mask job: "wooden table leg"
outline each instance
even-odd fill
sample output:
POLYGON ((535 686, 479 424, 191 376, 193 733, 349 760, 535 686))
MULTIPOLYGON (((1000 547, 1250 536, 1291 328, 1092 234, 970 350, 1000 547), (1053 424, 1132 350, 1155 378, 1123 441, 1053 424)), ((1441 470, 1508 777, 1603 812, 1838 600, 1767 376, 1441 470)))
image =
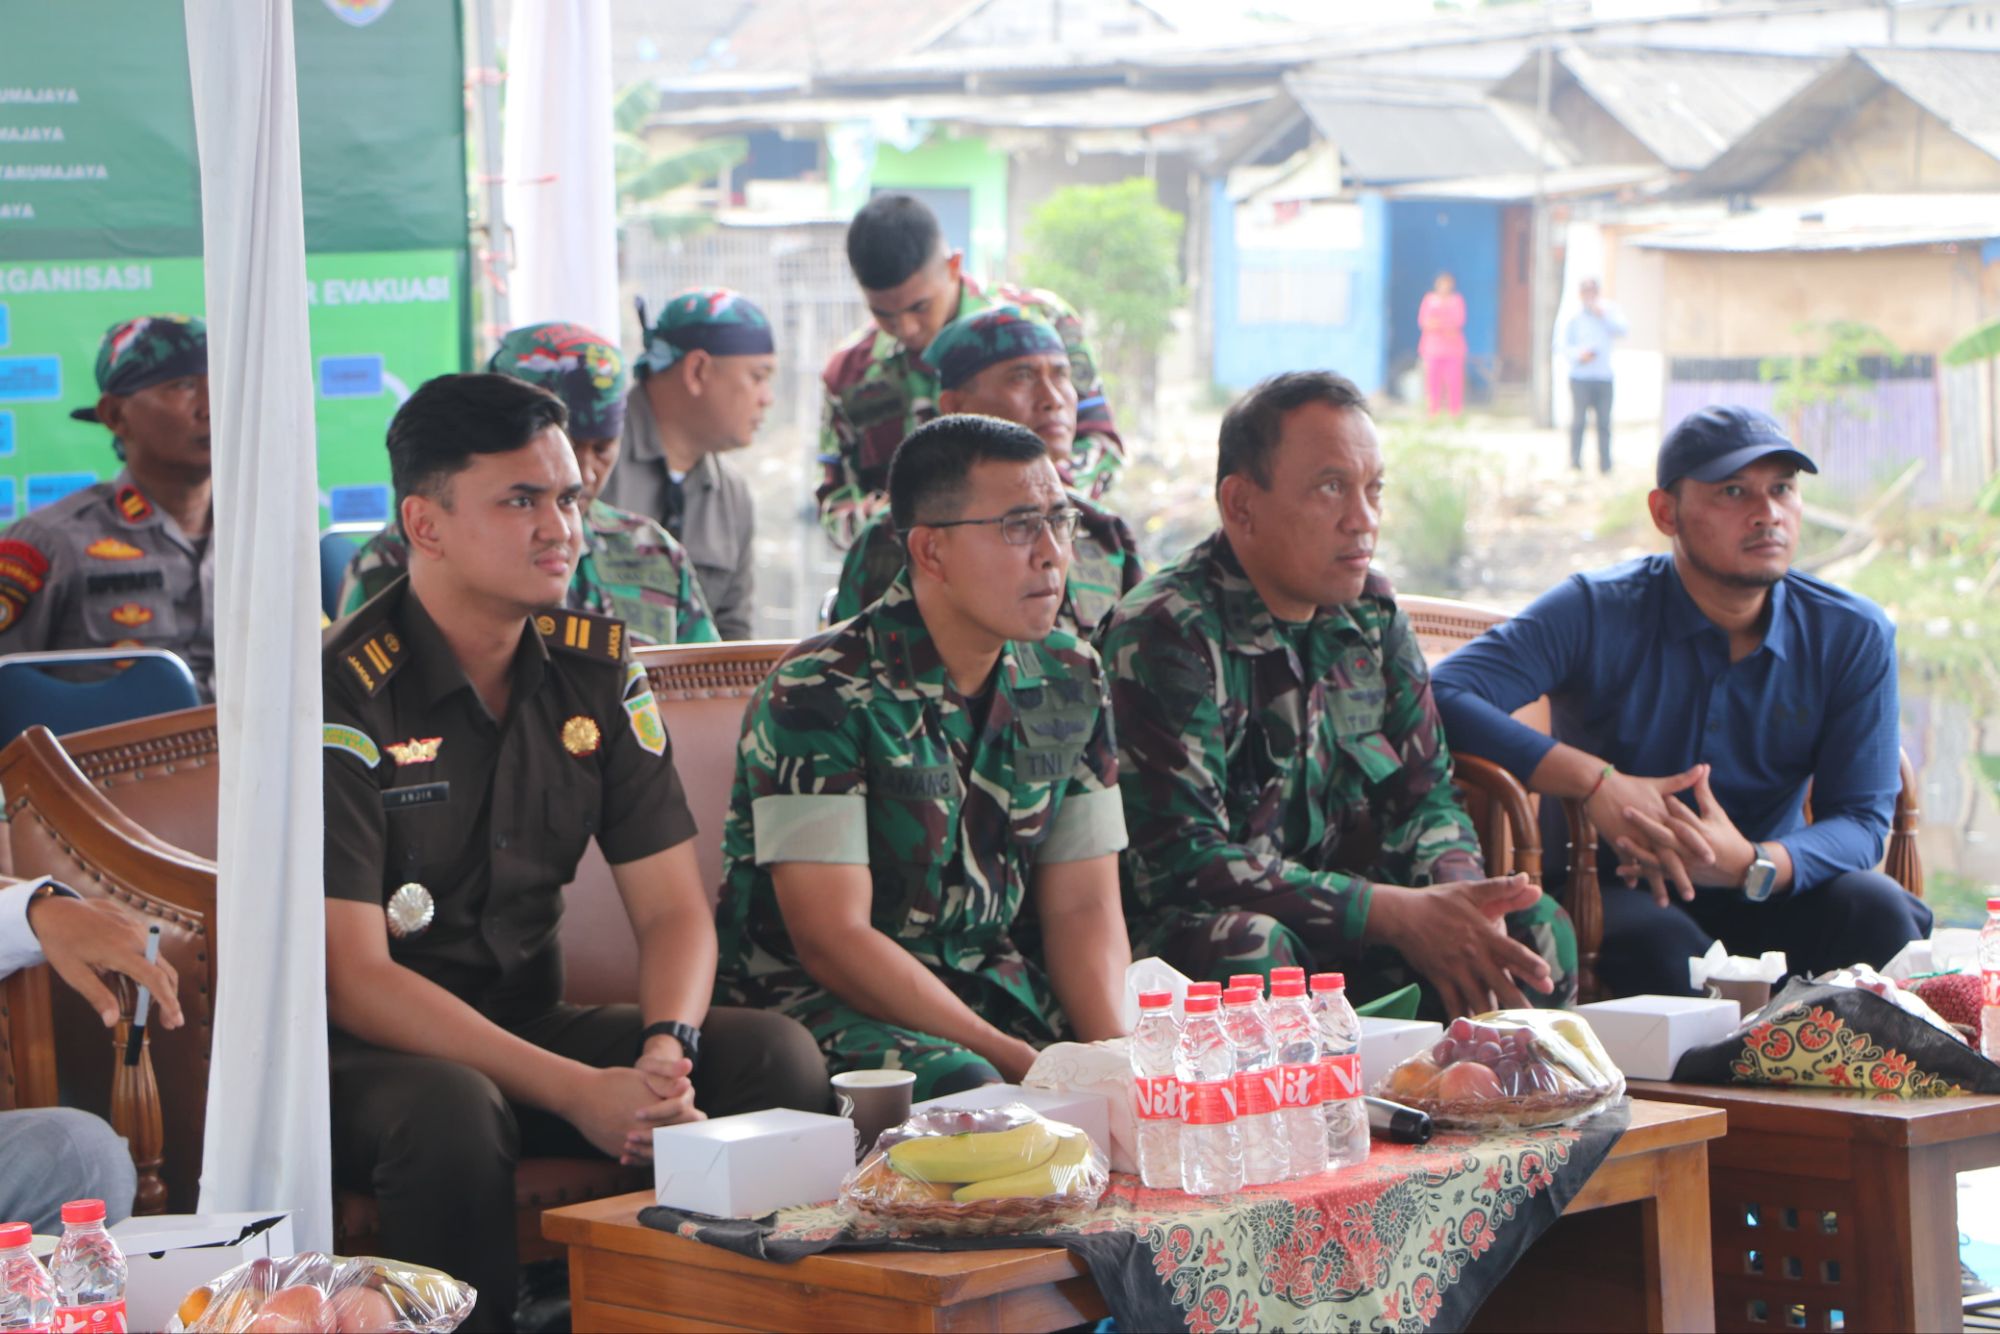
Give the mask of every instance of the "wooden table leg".
POLYGON ((1711 1333, 1716 1326, 1710 1234, 1707 1144, 1697 1143, 1668 1150, 1657 1164, 1653 1197, 1640 1201, 1642 1221, 1646 1323, 1647 1330, 1711 1333))
POLYGON ((1852 1328, 1957 1332, 1963 1329, 1958 1247, 1956 1178, 1950 1145, 1856 1153, 1857 1197, 1871 1236, 1879 1239, 1867 1261, 1867 1279, 1852 1328))

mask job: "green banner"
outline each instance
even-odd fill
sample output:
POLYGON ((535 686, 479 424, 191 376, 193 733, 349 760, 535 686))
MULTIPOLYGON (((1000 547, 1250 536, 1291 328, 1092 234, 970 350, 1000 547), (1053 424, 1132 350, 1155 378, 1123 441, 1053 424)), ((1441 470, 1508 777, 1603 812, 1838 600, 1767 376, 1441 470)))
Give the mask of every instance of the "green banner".
MULTIPOLYGON (((199 187, 182 6, 121 0, 0 0, 0 342, 0 524, 117 470, 106 431, 66 415, 97 397, 92 368, 100 336, 114 323, 149 312, 203 312, 199 187)), ((322 519, 371 521, 388 513, 383 428, 403 395, 427 377, 465 368, 471 343, 461 20, 457 3, 423 0, 293 0, 322 519)))

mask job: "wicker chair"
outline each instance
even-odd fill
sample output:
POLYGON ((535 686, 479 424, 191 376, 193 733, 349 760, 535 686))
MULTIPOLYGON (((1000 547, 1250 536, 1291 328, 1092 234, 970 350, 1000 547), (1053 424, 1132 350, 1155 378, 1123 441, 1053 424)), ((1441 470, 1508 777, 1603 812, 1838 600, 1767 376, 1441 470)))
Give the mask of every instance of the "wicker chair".
MULTIPOLYGON (((1595 972, 1603 934, 1601 894, 1597 868, 1597 835, 1580 802, 1569 800, 1563 802, 1569 841, 1569 876, 1563 899, 1578 938, 1580 998, 1588 1000, 1601 994, 1595 972)), ((1427 659, 1434 662, 1509 617, 1499 610, 1450 599, 1404 596, 1397 600, 1407 613, 1427 659)), ((1916 896, 1923 897, 1924 876, 1916 838, 1919 820, 1914 771, 1905 752, 1900 759, 1901 781, 1883 871, 1916 896)), ((1509 818, 1509 831, 1517 838, 1534 840, 1533 858, 1538 869, 1543 860, 1537 819, 1539 797, 1527 796, 1529 815, 1522 823, 1509 818)), ((1517 711, 1515 717, 1547 733, 1551 727, 1546 696, 1517 711)), ((1488 765, 1487 761, 1454 750, 1454 766, 1488 765)), ((1811 819, 1809 792, 1805 818, 1811 819)), ((1520 870, 1518 842, 1515 869, 1520 870)))

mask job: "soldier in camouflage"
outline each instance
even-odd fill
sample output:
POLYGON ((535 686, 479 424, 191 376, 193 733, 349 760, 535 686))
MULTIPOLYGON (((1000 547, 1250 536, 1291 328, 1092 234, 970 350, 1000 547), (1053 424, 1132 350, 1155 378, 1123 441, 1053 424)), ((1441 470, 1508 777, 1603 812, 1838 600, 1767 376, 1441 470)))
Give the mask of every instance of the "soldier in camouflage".
MULTIPOLYGON (((930 342, 925 358, 937 366, 941 391, 938 404, 946 414, 976 413, 1014 422, 1040 435, 1058 466, 1070 457, 1077 429, 1076 395, 1069 356, 1055 330, 1017 307, 1002 305, 951 322, 930 342)), ((1123 520, 1071 488, 1067 499, 1082 515, 1073 548, 1059 628, 1087 641, 1116 605, 1144 576, 1133 535, 1123 520)), ((849 618, 881 596, 906 564, 902 543, 886 512, 867 520, 844 562, 831 613, 833 621, 849 618)))
POLYGON ((1387 580, 1370 568, 1379 522, 1383 466, 1372 423, 1352 382, 1327 372, 1295 372, 1265 381, 1225 415, 1217 474, 1221 529, 1123 600, 1098 642, 1112 685, 1131 848, 1125 890, 1133 942, 1196 977, 1220 978, 1279 965, 1343 966, 1359 999, 1420 981, 1428 1008, 1456 1016, 1502 1005, 1568 1003, 1575 995, 1575 938, 1566 914, 1523 877, 1486 879, 1473 826, 1451 789, 1449 758, 1419 646, 1387 580))
POLYGON ((1126 844, 1112 731, 1098 659, 1089 646, 1055 627, 1074 516, 1041 440, 1023 428, 984 417, 947 416, 918 429, 899 450, 889 476, 893 515, 910 537, 910 564, 880 600, 848 622, 803 643, 762 685, 746 714, 725 836, 718 999, 784 1012, 809 1028, 835 1069, 912 1069, 919 1098, 1024 1075, 1042 1044, 1067 1036, 1089 1041, 1115 1035, 1129 950, 1118 900, 1116 855, 1126 844))
MULTIPOLYGON (((660 524, 650 518, 615 508, 597 497, 619 459, 628 378, 617 346, 577 324, 545 323, 516 328, 502 339, 486 369, 544 388, 559 398, 568 410, 571 440, 584 484, 584 543, 566 603, 569 608, 622 619, 631 638, 641 644, 710 643, 719 638, 685 550, 660 524)), ((338 602, 339 615, 349 615, 392 583, 408 567, 408 548, 394 520, 358 551, 346 570, 338 602)))
POLYGON ((855 216, 847 236, 848 258, 875 320, 835 351, 822 373, 824 392, 821 443, 823 478, 816 493, 822 523, 837 548, 850 547, 866 520, 884 507, 887 469, 899 442, 917 426, 940 414, 938 373, 923 354, 943 325, 996 304, 1013 304, 1055 329, 1069 354, 1079 421, 1072 456, 1057 466, 1066 483, 1095 499, 1102 496, 1124 459, 1124 451, 1078 316, 1059 296, 1002 283, 989 292, 961 272, 962 255, 947 248, 934 215, 922 202, 906 195, 880 195, 855 216))

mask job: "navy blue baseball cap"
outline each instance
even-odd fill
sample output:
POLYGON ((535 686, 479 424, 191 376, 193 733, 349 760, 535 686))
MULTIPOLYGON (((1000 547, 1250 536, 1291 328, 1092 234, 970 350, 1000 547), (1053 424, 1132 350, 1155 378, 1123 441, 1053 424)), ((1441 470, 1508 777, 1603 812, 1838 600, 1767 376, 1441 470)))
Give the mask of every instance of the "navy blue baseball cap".
POLYGON ((1664 490, 1686 476, 1705 483, 1718 482, 1751 463, 1771 455, 1784 455, 1801 471, 1817 474, 1816 463, 1795 445, 1776 420, 1764 412, 1734 404, 1706 407, 1684 418, 1667 435, 1659 451, 1656 466, 1656 485, 1664 490))

